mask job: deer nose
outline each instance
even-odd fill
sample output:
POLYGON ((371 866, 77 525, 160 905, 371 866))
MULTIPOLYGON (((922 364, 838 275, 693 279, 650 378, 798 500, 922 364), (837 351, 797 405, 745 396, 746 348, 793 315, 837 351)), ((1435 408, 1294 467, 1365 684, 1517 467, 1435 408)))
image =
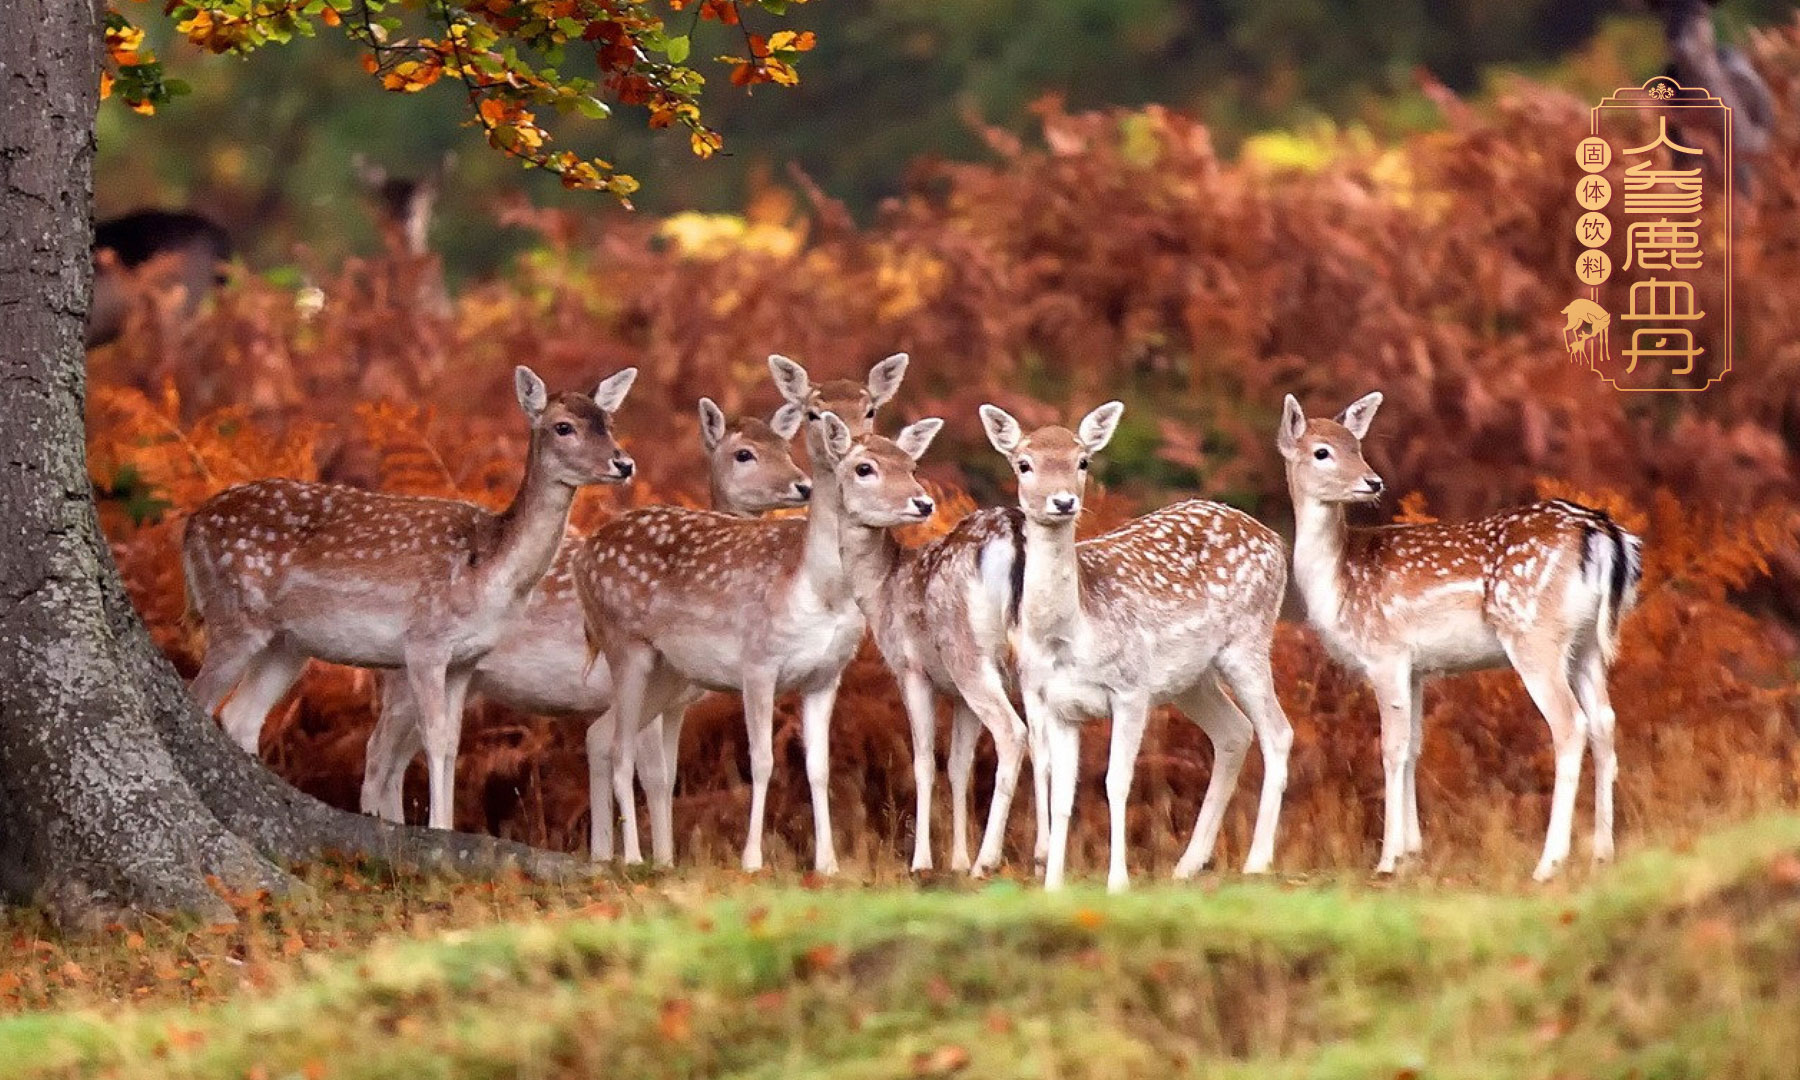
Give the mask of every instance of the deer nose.
POLYGON ((929 517, 932 513, 935 505, 932 499, 925 497, 912 497, 911 502, 912 506, 918 517, 922 519, 929 517))
POLYGON ((808 482, 795 482, 794 489, 797 497, 803 500, 809 499, 812 491, 812 485, 808 482))
POLYGON ((1075 513, 1079 501, 1072 495, 1059 495, 1053 497, 1050 501, 1055 512, 1066 515, 1075 513))
POLYGON ((613 465, 617 474, 622 480, 633 476, 635 466, 633 461, 630 457, 620 456, 614 458, 613 465))
POLYGON ((1379 494, 1383 489, 1384 485, 1382 479, 1378 476, 1370 475, 1364 478, 1364 482, 1370 494, 1379 494))

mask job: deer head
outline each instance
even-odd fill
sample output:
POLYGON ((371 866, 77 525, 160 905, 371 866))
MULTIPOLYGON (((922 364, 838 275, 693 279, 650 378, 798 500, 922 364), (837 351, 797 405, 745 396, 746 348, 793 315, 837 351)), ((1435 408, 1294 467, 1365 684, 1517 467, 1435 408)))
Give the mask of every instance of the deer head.
POLYGON ((611 421, 637 376, 637 368, 627 368, 602 381, 591 396, 569 391, 550 396, 542 379, 528 367, 521 365, 514 371, 518 402, 532 425, 532 458, 535 468, 551 481, 571 487, 623 483, 633 476, 633 460, 615 443, 611 421))
POLYGON ((897 353, 872 366, 865 384, 841 378, 814 385, 803 366, 779 354, 769 356, 769 365, 777 387, 787 401, 803 408, 806 420, 817 428, 825 412, 834 412, 848 427, 854 437, 871 431, 876 411, 890 400, 898 390, 909 362, 908 353, 897 353))
POLYGON ((1372 392, 1354 402, 1334 419, 1307 419, 1295 397, 1287 394, 1276 446, 1286 461, 1290 490, 1296 502, 1309 501, 1330 504, 1377 502, 1383 489, 1383 482, 1364 459, 1360 445, 1383 399, 1379 392, 1372 392))
POLYGON ((1123 410, 1122 402, 1112 401, 1098 407, 1084 417, 1075 433, 1058 426, 1043 427, 1026 436, 1013 416, 991 404, 981 405, 980 415, 991 445, 1007 459, 1018 479, 1019 505, 1029 519, 1038 524, 1055 524, 1074 520, 1079 514, 1090 471, 1091 457, 1110 443, 1123 410))
POLYGON ((789 443, 802 424, 803 408, 791 402, 783 405, 767 423, 751 416, 729 420, 713 399, 702 397, 699 402, 702 442, 709 460, 714 508, 731 507, 745 513, 760 513, 770 510, 804 505, 811 495, 812 483, 790 456, 789 443))
POLYGON ((857 523, 874 528, 889 528, 921 523, 933 514, 936 506, 914 475, 917 462, 943 425, 942 419, 928 418, 907 426, 892 441, 873 433, 854 436, 846 422, 829 410, 820 415, 824 430, 825 464, 834 470, 845 514, 857 523))

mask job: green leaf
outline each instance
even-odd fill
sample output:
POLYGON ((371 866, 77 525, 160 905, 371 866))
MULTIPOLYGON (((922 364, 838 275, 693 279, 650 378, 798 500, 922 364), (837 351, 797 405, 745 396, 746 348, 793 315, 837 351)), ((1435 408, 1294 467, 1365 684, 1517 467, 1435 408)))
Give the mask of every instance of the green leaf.
POLYGON ((576 110, 585 118, 595 120, 605 119, 610 116, 610 108, 603 102, 591 96, 584 96, 576 99, 575 104, 576 110))
POLYGON ((687 35, 668 38, 666 52, 671 63, 678 64, 685 62, 691 52, 691 41, 687 35))

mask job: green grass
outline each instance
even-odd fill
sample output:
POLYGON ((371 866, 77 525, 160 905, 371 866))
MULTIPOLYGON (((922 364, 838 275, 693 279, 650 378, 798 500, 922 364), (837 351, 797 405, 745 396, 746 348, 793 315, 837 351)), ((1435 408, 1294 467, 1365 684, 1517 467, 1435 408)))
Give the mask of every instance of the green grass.
POLYGON ((1740 1077, 1792 1075, 1800 1039, 1800 817, 1778 817, 1714 833, 1686 852, 1650 851, 1577 884, 1504 896, 1425 885, 1224 880, 1213 886, 1153 886, 1117 899, 1083 889, 1055 897, 1009 883, 956 892, 740 885, 719 897, 677 877, 609 919, 556 915, 312 959, 307 973, 272 991, 187 1010, 165 1006, 42 1013, 0 1020, 0 1078, 107 1073, 158 1077, 719 1076, 795 1079, 814 1076, 1142 1077, 1179 1074, 1238 1077, 1740 1077))

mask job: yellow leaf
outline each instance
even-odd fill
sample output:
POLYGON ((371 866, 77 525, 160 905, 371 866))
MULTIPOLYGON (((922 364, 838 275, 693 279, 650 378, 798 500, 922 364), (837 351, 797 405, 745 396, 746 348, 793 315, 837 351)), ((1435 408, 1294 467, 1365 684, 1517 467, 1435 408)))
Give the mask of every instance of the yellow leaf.
POLYGON ((115 81, 114 76, 109 72, 102 71, 100 79, 100 95, 101 101, 109 98, 112 92, 115 81))

